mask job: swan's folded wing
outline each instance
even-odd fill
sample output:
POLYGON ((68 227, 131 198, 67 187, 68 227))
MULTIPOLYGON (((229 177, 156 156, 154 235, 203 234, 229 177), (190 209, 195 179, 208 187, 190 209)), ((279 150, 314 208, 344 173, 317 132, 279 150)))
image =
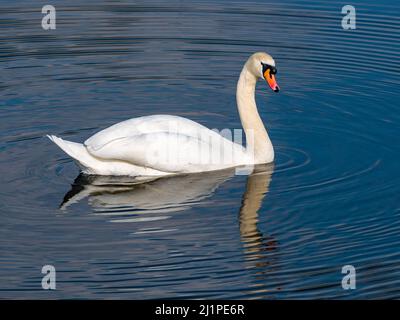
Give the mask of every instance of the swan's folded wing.
POLYGON ((169 115, 153 115, 151 116, 144 116, 123 121, 113 125, 95 134, 86 140, 84 144, 94 150, 100 149, 101 148, 112 140, 139 135, 161 132, 169 132, 174 131, 189 136, 195 136, 200 130, 208 130, 203 126, 193 121, 182 117, 169 115))
POLYGON ((165 172, 194 172, 203 171, 207 169, 216 169, 226 167, 226 162, 232 161, 233 152, 238 148, 234 144, 220 136, 212 136, 208 142, 207 140, 181 134, 159 132, 118 138, 111 140, 99 147, 93 148, 89 143, 85 146, 91 155, 104 160, 125 161, 138 166, 150 168, 165 172))

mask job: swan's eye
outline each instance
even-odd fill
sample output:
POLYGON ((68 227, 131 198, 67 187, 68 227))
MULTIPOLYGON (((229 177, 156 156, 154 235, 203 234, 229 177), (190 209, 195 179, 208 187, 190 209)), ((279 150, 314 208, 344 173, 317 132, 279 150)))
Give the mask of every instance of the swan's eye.
POLYGON ((263 74, 265 74, 265 73, 268 69, 270 70, 270 74, 276 75, 277 71, 276 67, 270 65, 265 63, 261 62, 263 69, 263 74))

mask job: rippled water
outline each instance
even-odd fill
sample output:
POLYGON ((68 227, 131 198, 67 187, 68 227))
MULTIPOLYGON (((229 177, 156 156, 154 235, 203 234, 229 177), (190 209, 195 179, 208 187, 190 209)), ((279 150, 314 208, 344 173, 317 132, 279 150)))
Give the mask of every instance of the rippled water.
POLYGON ((313 298, 400 298, 399 120, 400 12, 397 1, 351 1, 357 11, 357 30, 341 29, 342 1, 261 1, 257 2, 203 1, 134 2, 130 1, 51 1, 57 10, 57 30, 41 30, 41 4, 36 1, 7 1, 1 3, 0 72, 0 163, 2 182, 0 189, 0 298, 244 298, 248 299, 313 298), (50 133, 75 141, 82 141, 95 132, 123 119, 159 113, 182 115, 213 128, 241 128, 235 104, 235 85, 243 63, 254 51, 267 51, 276 58, 281 93, 273 94, 262 84, 257 89, 257 103, 276 150, 275 164, 261 167, 251 176, 235 176, 232 170, 175 177, 140 183, 129 178, 92 177, 78 176, 78 170, 70 158, 43 136, 50 133), (57 271, 57 291, 41 290, 41 267, 47 264, 54 265, 57 271), (357 289, 344 291, 341 287, 341 267, 353 264, 357 272, 357 289))

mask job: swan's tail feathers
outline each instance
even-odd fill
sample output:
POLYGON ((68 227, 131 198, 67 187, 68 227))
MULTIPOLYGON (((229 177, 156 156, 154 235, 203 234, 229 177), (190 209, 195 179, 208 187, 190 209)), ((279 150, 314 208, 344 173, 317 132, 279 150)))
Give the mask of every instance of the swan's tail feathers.
POLYGON ((57 145, 67 154, 74 159, 79 166, 82 170, 84 172, 89 174, 93 173, 91 168, 98 160, 89 154, 86 148, 83 144, 73 142, 65 140, 53 135, 47 135, 48 138, 57 145))

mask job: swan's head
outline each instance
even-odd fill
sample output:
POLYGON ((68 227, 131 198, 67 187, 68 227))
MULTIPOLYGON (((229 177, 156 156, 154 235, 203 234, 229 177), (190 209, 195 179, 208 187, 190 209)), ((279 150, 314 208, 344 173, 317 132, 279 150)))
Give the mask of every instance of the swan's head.
POLYGON ((258 79, 262 79, 262 78, 266 80, 268 84, 274 92, 279 92, 279 87, 276 81, 275 76, 277 72, 274 59, 268 54, 264 52, 257 52, 252 55, 248 60, 246 64, 247 69, 258 79))

